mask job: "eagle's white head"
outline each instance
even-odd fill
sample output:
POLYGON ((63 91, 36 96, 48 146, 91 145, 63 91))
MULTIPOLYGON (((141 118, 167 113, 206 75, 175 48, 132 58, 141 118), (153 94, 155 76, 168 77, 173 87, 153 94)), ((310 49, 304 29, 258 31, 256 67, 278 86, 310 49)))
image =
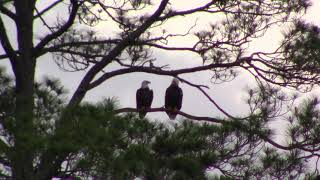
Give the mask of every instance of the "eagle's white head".
POLYGON ((179 80, 178 78, 174 78, 172 81, 172 85, 173 84, 177 86, 179 86, 180 81, 179 80))
POLYGON ((149 88, 148 85, 148 84, 152 83, 150 81, 144 80, 141 85, 142 88, 149 88))

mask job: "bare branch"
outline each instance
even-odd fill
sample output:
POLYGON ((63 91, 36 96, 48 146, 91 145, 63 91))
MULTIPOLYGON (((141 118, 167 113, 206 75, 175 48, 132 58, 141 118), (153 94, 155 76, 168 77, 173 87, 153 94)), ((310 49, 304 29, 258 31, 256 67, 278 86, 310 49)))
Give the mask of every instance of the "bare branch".
POLYGON ((76 16, 78 8, 79 8, 80 4, 78 4, 78 2, 74 0, 71 0, 72 4, 72 8, 68 19, 66 23, 58 30, 53 33, 52 33, 48 35, 43 39, 40 42, 35 48, 36 52, 36 53, 39 57, 39 51, 40 51, 52 40, 60 36, 61 35, 66 31, 72 26, 76 16))
POLYGON ((239 66, 241 62, 242 61, 235 61, 237 62, 227 63, 219 63, 211 64, 203 66, 200 66, 189 68, 174 70, 167 70, 169 71, 146 67, 138 66, 134 66, 127 68, 121 69, 106 73, 91 83, 87 90, 91 89, 99 85, 106 80, 115 76, 129 73, 140 72, 150 73, 159 75, 176 76, 180 74, 183 74, 196 72, 208 70, 215 68, 225 68, 239 66))
MULTIPOLYGON (((39 15, 39 17, 43 24, 53 33, 54 33, 54 32, 53 28, 48 25, 46 21, 45 21, 41 15, 39 15)), ((39 12, 37 8, 36 7, 35 10, 38 14, 39 12)))
POLYGON ((61 43, 47 48, 43 48, 42 50, 37 53, 40 55, 42 55, 48 52, 59 52, 63 51, 64 52, 69 51, 61 48, 69 48, 83 46, 94 45, 107 44, 116 44, 120 42, 120 40, 118 39, 108 39, 106 40, 89 41, 85 41, 69 42, 61 43))
POLYGON ((16 58, 16 53, 11 44, 9 40, 7 35, 6 30, 1 17, 0 18, 0 41, 3 48, 5 50, 6 54, 10 60, 10 61, 14 61, 17 57, 16 58))
MULTIPOLYGON (((185 117, 193 120, 202 121, 218 123, 223 123, 224 121, 222 120, 210 117, 206 117, 194 116, 181 111, 176 111, 178 114, 185 117)), ((130 112, 137 112, 141 111, 139 109, 131 108, 121 108, 123 109, 119 109, 114 111, 112 111, 116 114, 130 112)), ((144 110, 147 112, 163 112, 167 111, 167 109, 162 107, 158 107, 160 108, 154 108, 144 110)))
POLYGON ((125 24, 124 24, 118 20, 115 18, 117 17, 115 17, 110 13, 105 5, 99 1, 100 2, 98 2, 100 6, 104 11, 105 12, 106 12, 109 17, 114 21, 117 23, 122 25, 125 26, 125 24))
POLYGON ((78 87, 76 91, 69 102, 69 106, 72 105, 70 106, 80 103, 80 102, 84 96, 90 83, 94 78, 96 74, 97 74, 107 65, 113 61, 116 57, 120 55, 123 50, 132 42, 133 42, 151 26, 158 18, 162 13, 166 7, 169 1, 170 0, 162 0, 157 10, 140 26, 133 32, 131 33, 125 38, 120 42, 117 45, 114 49, 110 51, 108 55, 102 59, 99 63, 96 64, 90 69, 82 80, 78 87))
MULTIPOLYGON (((222 120, 210 117, 206 117, 194 116, 181 111, 176 111, 179 115, 183 116, 191 120, 201 121, 218 123, 223 124, 224 124, 235 122, 239 122, 236 120, 229 121, 225 120, 222 120)), ((301 145, 298 145, 284 146, 275 142, 265 135, 260 133, 254 132, 252 132, 248 129, 242 129, 243 131, 251 133, 255 133, 257 135, 262 139, 272 145, 280 149, 285 150, 292 150, 298 148, 302 148, 301 145)), ((135 108, 122 108, 120 109, 112 111, 116 114, 124 113, 129 112, 140 112, 140 110, 135 108)), ((143 110, 146 112, 163 112, 167 111, 167 109, 162 107, 158 108, 153 108, 143 110)))
POLYGON ((16 21, 16 14, 15 14, 11 11, 5 7, 4 7, 2 3, 0 6, 0 12, 6 15, 15 21, 16 21))
POLYGON ((54 7, 58 4, 64 0, 58 0, 54 2, 50 5, 44 9, 40 12, 37 12, 36 16, 33 18, 37 18, 40 17, 48 11, 54 7))

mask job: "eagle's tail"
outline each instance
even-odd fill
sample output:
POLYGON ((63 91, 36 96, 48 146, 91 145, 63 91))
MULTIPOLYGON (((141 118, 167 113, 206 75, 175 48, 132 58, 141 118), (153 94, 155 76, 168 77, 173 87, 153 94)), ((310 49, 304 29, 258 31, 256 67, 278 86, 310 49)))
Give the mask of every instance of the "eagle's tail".
POLYGON ((141 119, 145 117, 147 113, 144 111, 140 111, 139 114, 139 116, 141 119))
POLYGON ((168 115, 170 120, 175 120, 175 119, 177 115, 178 114, 171 111, 166 111, 167 115, 168 115))
POLYGON ((147 113, 145 110, 147 108, 143 107, 139 109, 139 116, 141 119, 145 117, 147 113))

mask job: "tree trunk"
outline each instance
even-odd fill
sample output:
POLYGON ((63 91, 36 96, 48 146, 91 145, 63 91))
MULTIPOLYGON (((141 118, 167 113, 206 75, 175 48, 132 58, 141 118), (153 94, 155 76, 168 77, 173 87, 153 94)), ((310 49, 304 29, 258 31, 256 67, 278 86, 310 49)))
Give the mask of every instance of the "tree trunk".
POLYGON ((33 172, 34 174, 33 163, 36 146, 35 141, 36 130, 35 132, 33 121, 34 117, 34 80, 36 61, 33 55, 33 11, 35 2, 32 0, 15 0, 14 3, 16 10, 17 19, 16 20, 17 33, 18 49, 19 53, 17 58, 15 60, 11 59, 11 63, 15 78, 15 90, 16 96, 15 119, 13 131, 12 133, 14 137, 14 145, 10 154, 10 158, 12 165, 12 175, 15 180, 19 180, 34 179, 33 172))

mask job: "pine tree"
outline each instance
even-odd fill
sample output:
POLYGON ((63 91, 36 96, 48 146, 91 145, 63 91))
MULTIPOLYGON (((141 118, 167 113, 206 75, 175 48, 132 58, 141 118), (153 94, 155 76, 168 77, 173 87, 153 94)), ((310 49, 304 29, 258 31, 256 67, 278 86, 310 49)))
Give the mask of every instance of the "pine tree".
MULTIPOLYGON (((7 77, 1 70, 1 96, 0 107, 1 117, 0 160, 3 178, 45 180, 55 176, 62 177, 72 175, 107 179, 128 178, 141 175, 147 178, 182 179, 190 178, 203 179, 205 168, 210 167, 219 171, 227 177, 241 178, 258 177, 292 178, 300 176, 306 170, 303 161, 318 157, 317 152, 319 148, 316 100, 311 100, 292 111, 294 97, 288 97, 281 91, 280 87, 288 87, 302 91, 308 91, 319 84, 319 28, 301 21, 298 16, 311 5, 308 0, 291 1, 275 0, 244 1, 238 0, 221 0, 211 1, 183 10, 176 10, 173 1, 129 0, 112 1, 96 0, 56 0, 51 2, 30 0, 1 0, 0 5, 0 36, 1 50, 0 59, 9 62, 13 77, 7 77), (178 112, 190 120, 172 132, 145 121, 139 120, 132 114, 121 115, 120 112, 137 111, 130 108, 119 110, 108 100, 95 104, 82 102, 87 92, 116 76, 138 72, 175 77, 183 74, 204 71, 212 71, 212 77, 208 77, 215 83, 224 83, 234 79, 239 73, 239 69, 251 74, 257 83, 257 88, 249 90, 247 102, 250 108, 249 114, 243 117, 234 117, 219 107, 205 91, 206 85, 198 85, 179 77, 181 81, 199 90, 224 114, 225 118, 199 117, 182 112, 178 112), (54 60, 62 69, 70 71, 86 71, 70 100, 65 100, 62 85, 49 78, 39 83, 35 81, 35 71, 40 57, 53 53, 54 60), (247 47, 252 41, 264 35, 266 31, 278 24, 288 25, 289 29, 280 45, 274 52, 248 52, 247 47), (161 59, 154 57, 152 51, 164 52, 173 51, 194 53, 202 62, 192 67, 180 69, 161 63, 161 59), (192 20, 192 16, 202 13, 214 20, 222 16, 221 21, 211 21, 207 28, 202 28, 196 21, 182 32, 170 32, 166 26, 168 22, 181 18, 185 22, 192 20), (269 126, 270 122, 280 117, 286 118, 291 125, 289 131, 289 143, 284 145, 275 141, 269 126), (194 39, 191 45, 172 46, 179 38, 194 39), (107 25, 103 30, 99 30, 98 25, 107 25), (191 121, 206 121, 203 125, 191 121), (111 65, 115 65, 116 69, 108 69, 111 65), (256 167, 251 165, 257 161, 256 167), (153 129, 152 134, 148 128, 153 129)), ((166 111, 160 108, 149 111, 166 111)), ((316 171, 309 176, 319 175, 316 171)))

